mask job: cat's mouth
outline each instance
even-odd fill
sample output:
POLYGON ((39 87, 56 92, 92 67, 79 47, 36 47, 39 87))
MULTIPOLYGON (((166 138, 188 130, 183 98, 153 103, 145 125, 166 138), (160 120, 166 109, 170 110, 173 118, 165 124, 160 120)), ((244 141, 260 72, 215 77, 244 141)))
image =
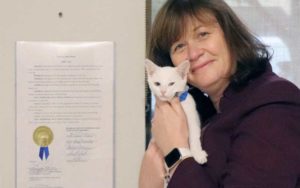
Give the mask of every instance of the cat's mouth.
POLYGON ((162 101, 170 101, 170 98, 165 96, 161 96, 158 98, 162 101))
POLYGON ((158 96, 156 96, 160 99, 158 100, 165 101, 170 101, 173 97, 162 95, 158 96))

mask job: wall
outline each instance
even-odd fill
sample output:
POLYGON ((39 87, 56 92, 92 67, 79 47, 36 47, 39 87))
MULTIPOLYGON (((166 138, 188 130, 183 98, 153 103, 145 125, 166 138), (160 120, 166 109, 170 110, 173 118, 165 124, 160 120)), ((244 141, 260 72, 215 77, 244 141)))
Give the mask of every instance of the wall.
POLYGON ((15 187, 15 172, 16 168, 15 163, 15 41, 114 41, 116 45, 116 107, 115 111, 116 115, 115 140, 115 188, 132 188, 137 187, 138 172, 140 163, 144 149, 144 122, 145 118, 144 111, 144 69, 143 62, 145 55, 145 2, 140 0, 123 1, 111 0, 90 0, 86 1, 76 0, 9 0, 11 1, 0 0, 0 151, 0 188, 11 188, 15 187), (58 16, 61 11, 62 17, 58 16))

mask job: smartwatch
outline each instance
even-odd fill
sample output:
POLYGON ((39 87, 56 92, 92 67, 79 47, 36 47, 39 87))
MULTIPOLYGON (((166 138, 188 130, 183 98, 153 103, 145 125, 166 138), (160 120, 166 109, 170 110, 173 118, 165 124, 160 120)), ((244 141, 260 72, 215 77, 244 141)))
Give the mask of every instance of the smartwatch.
POLYGON ((192 154, 189 148, 174 148, 173 150, 166 155, 164 159, 165 159, 165 164, 168 169, 169 169, 173 168, 176 164, 180 162, 184 159, 192 156, 192 154))

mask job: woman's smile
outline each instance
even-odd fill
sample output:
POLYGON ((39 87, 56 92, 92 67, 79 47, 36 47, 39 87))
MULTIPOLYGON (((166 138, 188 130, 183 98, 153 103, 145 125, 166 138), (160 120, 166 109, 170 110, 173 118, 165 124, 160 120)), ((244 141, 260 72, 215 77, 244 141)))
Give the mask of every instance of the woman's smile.
POLYGON ((202 69, 208 67, 206 66, 214 62, 214 60, 209 60, 202 63, 196 63, 193 67, 192 65, 191 72, 191 73, 195 73, 201 71, 199 70, 204 70, 202 69))

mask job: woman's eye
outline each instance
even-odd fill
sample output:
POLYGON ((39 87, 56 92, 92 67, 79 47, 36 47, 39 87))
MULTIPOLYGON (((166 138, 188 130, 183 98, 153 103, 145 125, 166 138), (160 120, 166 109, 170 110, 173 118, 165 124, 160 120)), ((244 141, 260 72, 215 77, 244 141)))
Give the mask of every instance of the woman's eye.
POLYGON ((154 82, 155 87, 156 86, 160 86, 160 83, 158 82, 154 82))
POLYGON ((171 82, 167 85, 172 86, 176 83, 175 82, 171 82))
POLYGON ((207 37, 210 33, 208 32, 199 32, 198 35, 199 38, 203 38, 207 37))
POLYGON ((174 52, 178 52, 184 49, 185 45, 184 43, 178 43, 180 44, 176 44, 172 51, 174 52))

